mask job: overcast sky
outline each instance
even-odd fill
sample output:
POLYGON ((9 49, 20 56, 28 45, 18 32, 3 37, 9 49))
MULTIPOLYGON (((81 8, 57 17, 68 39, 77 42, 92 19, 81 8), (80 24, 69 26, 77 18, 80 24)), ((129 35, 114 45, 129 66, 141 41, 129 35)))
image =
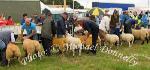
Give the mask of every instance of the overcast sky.
MULTIPOLYGON (((90 8, 92 7, 92 2, 103 2, 116 3, 128 3, 135 4, 136 7, 145 7, 143 8, 148 7, 148 0, 75 0, 77 1, 82 5, 86 7, 87 9, 87 7, 90 8)), ((149 0, 149 4, 150 2, 150 0, 149 0)))

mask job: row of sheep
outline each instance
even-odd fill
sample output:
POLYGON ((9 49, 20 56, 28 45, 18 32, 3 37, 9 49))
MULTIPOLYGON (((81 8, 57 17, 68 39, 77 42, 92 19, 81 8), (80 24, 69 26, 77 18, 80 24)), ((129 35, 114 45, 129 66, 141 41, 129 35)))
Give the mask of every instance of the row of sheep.
MULTIPOLYGON (((69 34, 67 34, 65 38, 53 38, 53 49, 57 48, 58 49, 63 53, 66 51, 72 50, 71 51, 73 52, 73 56, 75 56, 75 50, 78 49, 79 49, 79 56, 81 56, 81 53, 83 49, 87 49, 89 50, 92 43, 92 37, 90 36, 86 41, 85 43, 84 38, 84 36, 74 37, 69 34), (83 44, 85 45, 87 46, 83 46, 83 44)), ((129 45, 129 47, 131 47, 135 39, 136 40, 141 40, 143 45, 145 40, 146 42, 147 40, 147 44, 148 43, 150 32, 150 30, 148 29, 142 28, 139 30, 132 29, 132 34, 126 33, 122 33, 119 38, 117 35, 111 34, 106 34, 106 41, 108 45, 119 45, 124 41, 128 43, 129 45)), ((40 59, 41 59, 42 48, 40 43, 39 42, 35 40, 25 39, 23 42, 23 47, 26 57, 30 58, 29 59, 29 63, 30 62, 34 59, 32 57, 35 52, 40 59)), ((21 55, 21 53, 19 47, 17 45, 10 43, 7 45, 6 54, 6 58, 8 61, 8 65, 9 67, 10 59, 14 56, 18 58, 18 60, 21 64, 25 64, 21 55)), ((96 44, 100 45, 101 41, 99 37, 96 44)))
POLYGON ((119 38, 117 35, 113 34, 106 34, 106 43, 107 41, 109 45, 115 45, 113 44, 118 45, 122 45, 122 42, 127 42, 129 46, 130 47, 131 47, 135 40, 139 40, 143 43, 140 44, 144 44, 145 41, 147 41, 147 44, 150 38, 149 34, 150 36, 150 30, 145 28, 142 28, 138 30, 134 29, 132 29, 132 34, 130 33, 124 33, 124 30, 121 30, 122 33, 121 34, 119 38))
MULTIPOLYGON (((23 47, 22 47, 25 53, 25 58, 26 56, 29 60, 30 63, 33 59, 32 57, 35 52, 40 59, 41 51, 42 53, 42 48, 39 42, 35 40, 27 39, 23 41, 23 47)), ((17 58, 19 62, 20 63, 24 65, 26 65, 26 62, 24 60, 24 56, 21 55, 21 53, 20 48, 16 45, 12 43, 10 43, 7 45, 6 54, 6 58, 8 62, 8 67, 9 67, 11 59, 12 58, 17 57, 17 58)))

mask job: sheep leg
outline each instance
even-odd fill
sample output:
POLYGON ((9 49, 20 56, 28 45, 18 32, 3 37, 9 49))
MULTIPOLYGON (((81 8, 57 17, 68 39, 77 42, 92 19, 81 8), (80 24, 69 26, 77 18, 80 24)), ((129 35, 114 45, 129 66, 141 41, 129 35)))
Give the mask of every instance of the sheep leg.
POLYGON ((146 37, 147 43, 147 45, 149 41, 148 37, 146 37))
POLYGON ((8 61, 7 67, 11 66, 10 65, 10 59, 7 59, 8 61))
POLYGON ((30 58, 31 62, 33 60, 31 55, 30 58))
POLYGON ((25 49, 25 57, 27 57, 27 51, 25 49))
POLYGON ((19 63, 23 64, 23 61, 22 61, 20 56, 18 56, 18 59, 19 63))
POLYGON ((40 59, 41 61, 41 54, 38 50, 38 56, 40 59))
POLYGON ((75 49, 71 50, 73 51, 73 58, 75 55, 75 49))
POLYGON ((116 42, 118 47, 119 47, 120 41, 118 41, 116 42))
POLYGON ((28 55, 29 62, 33 61, 32 60, 32 56, 30 55, 28 55))
POLYGON ((52 45, 52 51, 56 50, 55 49, 55 45, 52 45))
POLYGON ((120 42, 120 46, 122 46, 122 42, 120 42))
POLYGON ((27 65, 26 60, 24 58, 22 63, 24 64, 22 65, 27 65))
POLYGON ((119 46, 117 44, 117 40, 115 43, 115 46, 119 46))
POLYGON ((30 60, 28 61, 31 62, 30 57, 30 55, 29 55, 26 57, 30 60))
POLYGON ((129 42, 129 47, 131 47, 131 45, 129 41, 128 44, 129 42))
POLYGON ((134 40, 132 40, 132 45, 134 42, 134 40))
POLYGON ((134 40, 132 40, 131 43, 131 48, 134 42, 134 40))
POLYGON ((141 44, 142 44, 143 46, 144 42, 143 40, 141 44))
POLYGON ((79 49, 79 56, 81 56, 81 49, 79 49))
POLYGON ((66 46, 67 50, 66 51, 70 50, 69 49, 69 45, 67 43, 66 46))
POLYGON ((97 49, 99 50, 100 49, 100 45, 98 44, 96 44, 97 49))

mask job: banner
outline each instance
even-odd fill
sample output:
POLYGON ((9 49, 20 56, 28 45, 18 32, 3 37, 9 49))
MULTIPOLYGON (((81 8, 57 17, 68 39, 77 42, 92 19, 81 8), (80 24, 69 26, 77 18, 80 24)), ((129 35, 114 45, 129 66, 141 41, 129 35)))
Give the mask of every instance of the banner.
MULTIPOLYGON (((21 26, 16 26, 18 25, 14 26, 6 26, 0 27, 0 31, 5 31, 10 30, 14 32, 14 34, 19 35, 17 34, 21 34, 21 26)), ((41 26, 36 26, 37 33, 40 34, 41 34, 41 26)), ((25 29, 23 34, 27 34, 26 30, 25 29)))

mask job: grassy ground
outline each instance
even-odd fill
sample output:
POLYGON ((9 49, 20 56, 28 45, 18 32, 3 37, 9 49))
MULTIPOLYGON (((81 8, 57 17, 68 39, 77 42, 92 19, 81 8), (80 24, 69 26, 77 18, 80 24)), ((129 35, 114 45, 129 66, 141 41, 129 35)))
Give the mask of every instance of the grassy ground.
POLYGON ((130 66, 130 64, 129 63, 122 60, 116 57, 106 53, 103 53, 100 51, 97 52, 97 55, 87 54, 84 51, 81 56, 72 57, 70 53, 70 56, 64 55, 66 56, 59 56, 55 54, 49 57, 44 56, 42 60, 37 59, 30 63, 29 63, 25 66, 18 63, 18 61, 14 61, 14 62, 9 68, 7 67, 0 67, 0 70, 150 70, 150 44, 148 44, 140 45, 138 42, 131 47, 132 48, 127 47, 127 45, 122 46, 117 49, 113 49, 118 51, 123 54, 125 55, 129 55, 129 56, 134 54, 138 54, 140 56, 136 56, 138 64, 134 66, 130 66))

